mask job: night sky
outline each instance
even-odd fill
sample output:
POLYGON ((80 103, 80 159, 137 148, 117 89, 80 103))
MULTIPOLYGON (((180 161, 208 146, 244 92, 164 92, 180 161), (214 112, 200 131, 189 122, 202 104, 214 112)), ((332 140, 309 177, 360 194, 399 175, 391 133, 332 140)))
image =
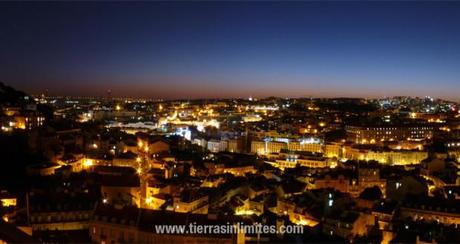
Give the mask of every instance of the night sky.
POLYGON ((460 2, 327 2, 214 2, 179 2, 161 3, 155 2, 125 3, 0 3, 0 81, 31 93, 41 93, 47 90, 49 95, 103 95, 111 88, 113 96, 131 96, 155 98, 186 98, 270 96, 294 97, 305 96, 331 97, 335 96, 380 97, 399 95, 432 96, 460 101, 460 2))

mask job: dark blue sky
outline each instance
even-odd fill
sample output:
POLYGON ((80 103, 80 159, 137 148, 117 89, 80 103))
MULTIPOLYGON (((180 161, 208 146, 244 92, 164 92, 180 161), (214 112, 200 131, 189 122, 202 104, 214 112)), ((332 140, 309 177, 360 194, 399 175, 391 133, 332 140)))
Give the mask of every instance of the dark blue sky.
POLYGON ((232 97, 265 96, 347 96, 378 97, 398 95, 431 96, 460 100, 460 2, 327 2, 232 2, 220 3, 202 2, 78 3, 0 3, 0 81, 29 92, 37 93, 48 90, 50 94, 71 95, 102 95, 110 88, 114 96, 134 96, 160 98, 232 97))

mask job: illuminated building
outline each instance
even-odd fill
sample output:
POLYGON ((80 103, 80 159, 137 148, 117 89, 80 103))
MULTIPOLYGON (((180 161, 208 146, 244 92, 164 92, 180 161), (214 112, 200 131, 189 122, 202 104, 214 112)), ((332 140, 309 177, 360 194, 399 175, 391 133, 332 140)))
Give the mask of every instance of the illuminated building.
POLYGON ((398 165, 419 164, 420 162, 428 157, 428 152, 424 151, 369 151, 367 155, 365 156, 365 160, 374 160, 383 163, 398 165))
POLYGON ((160 137, 150 136, 146 134, 140 134, 138 135, 137 144, 137 150, 133 151, 140 155, 143 154, 150 154, 148 155, 157 154, 162 152, 166 152, 170 150, 170 146, 169 141, 166 140, 160 137))
POLYGON ((256 114, 250 114, 248 115, 247 115, 243 117, 243 121, 247 123, 250 122, 255 122, 262 121, 262 117, 260 115, 256 114))
POLYGON ((29 115, 22 116, 24 115, 14 117, 15 121, 14 124, 16 129, 32 129, 43 125, 45 119, 44 117, 37 114, 29 114, 29 115))
POLYGON ((215 119, 198 118, 196 119, 190 120, 180 119, 178 114, 177 111, 175 113, 170 116, 165 117, 160 119, 158 124, 161 126, 162 125, 169 125, 167 124, 178 126, 178 127, 183 126, 195 126, 198 128, 205 128, 209 126, 212 127, 218 128, 220 127, 220 123, 215 119))
POLYGON ((418 164, 429 156, 427 151, 411 150, 389 150, 378 148, 372 148, 350 147, 345 147, 345 153, 344 157, 348 159, 357 160, 362 160, 369 161, 373 160, 383 164, 400 165, 418 164))
POLYGON ((172 133, 170 134, 175 135, 183 137, 188 140, 191 141, 191 132, 189 128, 187 127, 177 127, 175 131, 172 133))
POLYGON ((157 139, 159 138, 151 140, 150 139, 148 146, 148 152, 151 154, 155 154, 163 152, 166 152, 170 150, 170 146, 168 141, 161 139, 157 139))
POLYGON ((323 144, 319 141, 312 139, 304 139, 302 140, 289 142, 288 147, 289 150, 294 151, 300 151, 309 152, 322 153, 323 151, 323 144))
POLYGON ((6 191, 3 191, 3 189, 0 193, 0 202, 1 206, 6 207, 15 207, 17 203, 17 198, 14 196, 10 194, 6 191))
POLYGON ((212 152, 215 153, 219 152, 226 151, 228 146, 228 142, 223 140, 216 140, 212 139, 214 140, 209 140, 207 143, 207 149, 212 152))
POLYGON ((272 153, 277 153, 281 151, 283 149, 287 149, 287 143, 274 141, 252 141, 251 144, 251 153, 254 153, 264 155, 272 153))
POLYGON ((205 139, 201 138, 195 138, 192 140, 192 144, 198 145, 199 146, 203 148, 206 148, 207 146, 207 141, 205 139))
POLYGON ((243 152, 243 140, 240 138, 236 139, 229 139, 228 142, 228 152, 239 153, 243 152))
POLYGON ((279 216, 288 216, 290 221, 294 223, 299 225, 303 225, 313 227, 319 224, 319 220, 309 214, 308 211, 296 211, 297 207, 296 204, 290 201, 282 199, 279 199, 277 203, 276 212, 277 212, 279 216))
POLYGON ((418 150, 422 151, 424 148, 423 144, 421 142, 417 141, 409 141, 405 140, 407 141, 401 141, 390 143, 388 144, 388 148, 392 149, 393 150, 418 150))
POLYGON ((330 158, 341 158, 342 156, 342 146, 338 143, 326 143, 324 147, 324 156, 330 158))
POLYGON ((460 161, 460 140, 449 140, 444 143, 447 148, 449 156, 454 158, 458 160, 456 161, 460 161))
POLYGON ((273 161, 267 161, 265 162, 281 169, 288 168, 294 168, 298 166, 308 167, 313 168, 322 168, 329 167, 332 162, 326 158, 321 155, 323 154, 316 154, 305 152, 294 152, 290 153, 285 150, 282 150, 278 157, 273 161))
POLYGON ((346 126, 347 137, 349 141, 353 142, 357 144, 373 144, 378 143, 384 141, 391 141, 414 140, 420 140, 429 139, 433 137, 434 127, 430 125, 420 125, 390 126, 379 126, 346 126))
POLYGON ((215 188, 224 183, 225 181, 222 175, 211 175, 207 177, 206 178, 201 185, 201 187, 215 188))
POLYGON ((253 165, 243 165, 239 166, 237 165, 235 166, 230 166, 223 168, 223 173, 227 173, 232 174, 236 176, 243 176, 249 173, 252 174, 256 173, 257 172, 257 168, 256 170, 253 165))
POLYGON ((145 203, 145 207, 149 209, 158 210, 160 210, 163 205, 171 198, 169 195, 161 193, 159 193, 150 196, 146 198, 145 203))
MULTIPOLYGON (((251 146, 251 152, 256 153, 262 155, 267 155, 279 153, 284 150, 288 150, 295 153, 307 152, 323 154, 326 158, 334 158, 339 159, 342 155, 342 146, 337 143, 328 143, 324 144, 320 139, 313 137, 309 138, 293 139, 292 140, 288 139, 282 140, 284 138, 277 138, 274 140, 256 141, 252 141, 251 146)), ((315 167, 326 167, 325 163, 319 164, 315 167)), ((289 165, 291 165, 293 161, 290 162, 285 162, 289 165)), ((294 162, 300 161, 302 165, 302 158, 294 162)), ((309 163, 305 161, 305 165, 309 163)))

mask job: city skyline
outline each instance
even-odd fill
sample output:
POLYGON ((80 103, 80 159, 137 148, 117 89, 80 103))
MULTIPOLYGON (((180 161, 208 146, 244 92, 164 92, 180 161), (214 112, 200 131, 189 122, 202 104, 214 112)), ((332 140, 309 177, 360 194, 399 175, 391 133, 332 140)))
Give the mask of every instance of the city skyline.
POLYGON ((0 2, 0 153, 3 163, 0 172, 0 243, 382 243, 460 243, 460 1, 306 1, 71 1, 0 2))
POLYGON ((0 82, 37 94, 47 91, 51 95, 104 96, 109 88, 115 97, 136 97, 168 99, 262 97, 353 97, 376 98, 396 96, 430 96, 459 101, 460 97, 455 93, 460 87, 458 78, 460 34, 456 31, 460 26, 459 4, 455 2, 424 2, 415 4, 402 2, 311 2, 267 3, 253 2, 193 3, 175 2, 169 3, 138 3, 3 3, 0 26, 5 34, 1 41, 0 82))

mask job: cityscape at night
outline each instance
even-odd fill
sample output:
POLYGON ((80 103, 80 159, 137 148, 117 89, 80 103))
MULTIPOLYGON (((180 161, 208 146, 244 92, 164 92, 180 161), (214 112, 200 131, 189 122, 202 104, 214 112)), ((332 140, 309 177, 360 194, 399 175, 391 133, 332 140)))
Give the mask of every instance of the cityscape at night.
POLYGON ((460 1, 158 1, 34 2, 0 2, 0 243, 359 243, 460 243, 460 1))

